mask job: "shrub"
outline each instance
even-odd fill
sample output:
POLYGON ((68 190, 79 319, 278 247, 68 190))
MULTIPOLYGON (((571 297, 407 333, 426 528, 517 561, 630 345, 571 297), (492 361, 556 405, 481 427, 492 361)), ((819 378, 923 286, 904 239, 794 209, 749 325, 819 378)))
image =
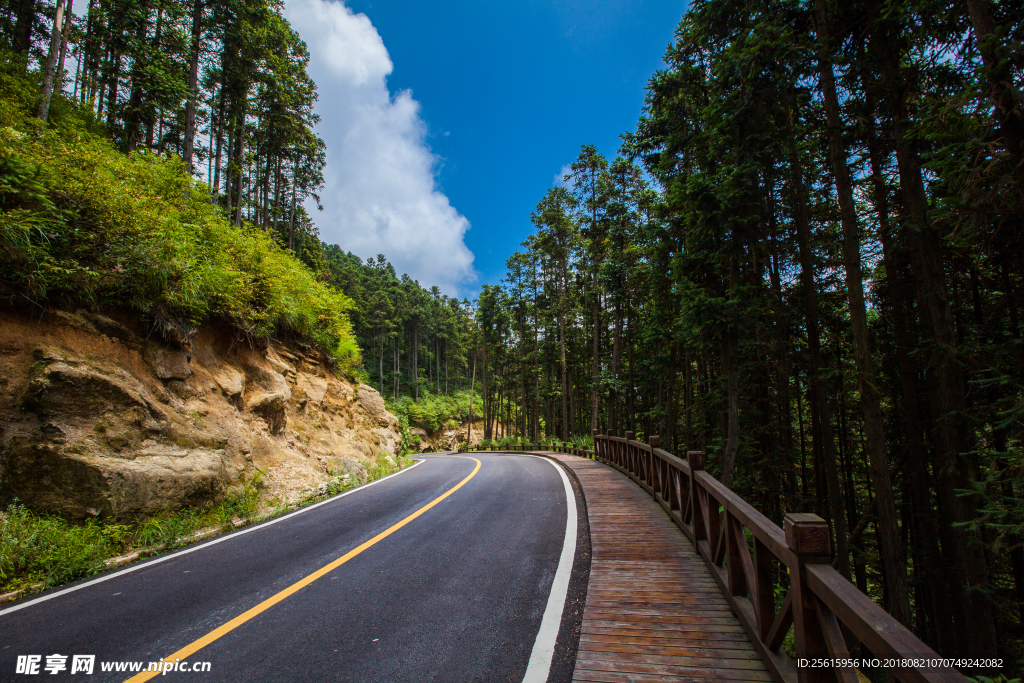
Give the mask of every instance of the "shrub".
POLYGON ((115 552, 119 544, 105 532, 100 524, 91 519, 79 526, 70 524, 58 516, 32 512, 19 503, 13 503, 0 516, 0 587, 9 590, 40 583, 47 587, 59 584, 101 571, 104 567, 103 560, 115 552))
MULTIPOLYGON (((455 428, 468 418, 469 408, 469 390, 462 390, 449 395, 436 395, 423 392, 416 403, 410 396, 403 396, 396 400, 387 400, 388 409, 401 419, 403 417, 411 424, 420 426, 432 432, 444 426, 455 428)), ((477 392, 474 397, 474 418, 478 418, 482 413, 482 398, 477 392)))
MULTIPOLYGON (((322 281, 269 234, 249 226, 235 227, 210 200, 209 188, 191 178, 179 157, 142 152, 123 155, 110 141, 95 134, 68 115, 47 130, 28 117, 19 118, 1 107, 0 151, 0 297, 68 307, 110 307, 133 310, 149 320, 194 327, 210 320, 221 320, 252 340, 288 331, 315 344, 348 372, 358 363, 360 354, 347 316, 352 300, 322 281)), ((0 98, 18 95, 17 81, 4 72, 0 77, 0 98)))

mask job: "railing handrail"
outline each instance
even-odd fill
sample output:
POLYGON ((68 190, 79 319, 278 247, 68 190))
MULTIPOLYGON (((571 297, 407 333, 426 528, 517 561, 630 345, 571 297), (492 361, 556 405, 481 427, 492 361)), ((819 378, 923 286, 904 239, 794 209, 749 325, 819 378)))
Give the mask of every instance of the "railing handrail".
POLYGON ((630 431, 623 437, 593 432, 593 450, 566 443, 555 450, 603 461, 627 475, 653 496, 686 535, 706 563, 776 681, 780 683, 858 683, 857 671, 851 667, 828 667, 796 666, 781 646, 792 627, 796 659, 852 660, 846 640, 849 636, 863 644, 881 664, 888 678, 910 683, 966 683, 968 679, 832 567, 828 524, 817 515, 789 513, 783 529, 703 469, 704 453, 691 450, 684 459, 660 448, 660 438, 652 436, 647 444, 634 439, 630 431), (777 560, 788 572, 789 590, 781 605, 775 606, 775 571, 772 560, 777 560))

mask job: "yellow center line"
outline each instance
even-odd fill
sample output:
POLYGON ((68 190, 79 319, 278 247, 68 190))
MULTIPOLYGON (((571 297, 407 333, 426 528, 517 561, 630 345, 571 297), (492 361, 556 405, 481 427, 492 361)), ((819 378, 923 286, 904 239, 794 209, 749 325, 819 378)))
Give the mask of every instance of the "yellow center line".
MULTIPOLYGON (((335 569, 408 524, 434 507, 466 484, 481 469, 481 463, 477 458, 467 457, 476 462, 476 466, 470 474, 455 486, 440 496, 397 523, 333 561, 228 622, 210 632, 163 659, 162 662, 172 662, 185 659, 276 604, 335 569)), ((144 671, 129 679, 124 683, 141 683, 160 675, 162 671, 144 671)))

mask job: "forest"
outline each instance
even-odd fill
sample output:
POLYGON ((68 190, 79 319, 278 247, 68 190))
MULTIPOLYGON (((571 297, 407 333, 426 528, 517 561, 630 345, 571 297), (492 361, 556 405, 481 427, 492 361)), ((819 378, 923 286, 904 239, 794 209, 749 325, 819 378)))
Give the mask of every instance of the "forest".
POLYGON ((1024 575, 1021 437, 1024 399, 1020 309, 1024 261, 1021 78, 1024 5, 1014 2, 696 1, 683 16, 661 69, 649 82, 644 111, 612 161, 584 145, 563 185, 548 190, 531 217, 535 232, 507 262, 507 277, 500 287, 484 287, 476 307, 480 349, 492 396, 513 395, 517 428, 535 442, 542 433, 580 442, 594 429, 659 436, 668 451, 704 450, 713 473, 778 523, 787 511, 815 512, 831 523, 836 568, 939 652, 947 656, 1004 657, 1020 672, 1024 575))
MULTIPOLYGON (((564 181, 546 192, 529 218, 534 232, 506 262, 506 278, 469 302, 398 275, 382 254, 367 260, 322 242, 304 206, 323 187, 324 146, 314 133, 316 88, 306 71, 309 55, 276 4, 258 0, 91 0, 84 18, 73 16, 69 1, 5 0, 2 28, 6 44, 3 125, 34 131, 25 119, 46 121, 63 136, 95 134, 130 158, 176 159, 225 226, 263 234, 329 291, 351 322, 322 337, 331 346, 351 337, 359 347, 344 354, 360 378, 394 401, 480 390, 487 440, 588 442, 593 429, 657 436, 669 451, 704 450, 709 470, 777 523, 790 511, 815 512, 830 522, 837 569, 945 657, 1004 657, 1015 676, 1024 663, 1024 349, 1020 306, 1024 268, 1024 124, 1021 88, 1024 3, 986 0, 806 0, 694 0, 681 20, 660 70, 651 79, 635 130, 625 133, 615 159, 584 144, 564 181)), ((143 313, 198 321, 203 315, 227 316, 242 334, 258 335, 293 324, 285 314, 255 323, 222 304, 198 312, 148 290, 132 294, 131 305, 143 313)), ((56 280, 40 289, 40 269, 3 283, 5 295, 57 303, 82 300, 83 289, 56 280)), ((4 222, 5 259, 25 265, 27 223, 4 222)), ((86 297, 91 305, 125 301, 124 291, 104 280, 86 297)), ((4 172, 4 210, 36 206, 15 201, 9 165, 4 172)), ((59 240, 34 241, 35 248, 68 265, 59 240)), ((239 306, 264 306, 257 290, 239 306)))

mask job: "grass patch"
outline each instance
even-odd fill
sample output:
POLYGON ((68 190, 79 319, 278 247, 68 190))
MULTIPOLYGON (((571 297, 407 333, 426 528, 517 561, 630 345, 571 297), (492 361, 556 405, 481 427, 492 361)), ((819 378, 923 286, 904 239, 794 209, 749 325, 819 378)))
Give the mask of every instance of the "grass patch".
POLYGON ((205 532, 211 535, 275 517, 338 494, 364 483, 386 477, 414 463, 408 456, 381 456, 367 466, 366 479, 361 481, 349 476, 333 477, 330 482, 308 493, 296 502, 284 503, 262 500, 263 474, 259 471, 237 491, 229 494, 217 506, 207 510, 192 508, 126 523, 115 520, 96 521, 92 518, 81 524, 74 524, 54 514, 35 512, 16 502, 0 513, 0 593, 15 591, 34 592, 96 574, 108 568, 108 561, 132 553, 149 556, 177 548, 194 541, 197 534, 205 532))

